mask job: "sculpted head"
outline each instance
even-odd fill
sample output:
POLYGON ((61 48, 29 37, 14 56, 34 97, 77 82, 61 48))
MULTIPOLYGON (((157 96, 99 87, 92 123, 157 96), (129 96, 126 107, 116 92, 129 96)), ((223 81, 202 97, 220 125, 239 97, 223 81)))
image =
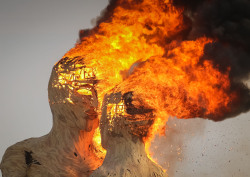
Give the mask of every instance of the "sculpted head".
POLYGON ((148 131, 153 122, 154 117, 153 113, 153 109, 150 108, 144 103, 140 99, 134 100, 133 97, 133 92, 128 92, 123 95, 120 91, 115 93, 107 94, 104 99, 103 104, 102 111, 102 115, 100 125, 101 132, 102 138, 102 146, 106 149, 112 146, 115 146, 116 143, 121 143, 121 141, 138 141, 136 140, 142 141, 142 139, 148 135, 148 131))
POLYGON ((92 120, 93 125, 93 119, 96 127, 98 124, 97 114, 96 112, 98 104, 97 93, 95 89, 95 85, 97 82, 94 71, 84 65, 83 61, 78 58, 72 58, 74 59, 67 58, 63 58, 53 67, 49 83, 48 88, 49 101, 53 116, 54 123, 60 122, 65 124, 70 127, 77 127, 81 129, 85 129, 87 131, 91 131, 92 126, 88 126, 88 120, 92 120))

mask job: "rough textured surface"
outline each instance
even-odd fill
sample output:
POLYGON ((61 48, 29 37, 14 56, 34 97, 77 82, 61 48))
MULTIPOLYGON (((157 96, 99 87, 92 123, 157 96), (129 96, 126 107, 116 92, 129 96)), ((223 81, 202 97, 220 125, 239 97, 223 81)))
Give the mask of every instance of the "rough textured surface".
POLYGON ((129 103, 131 94, 128 93, 124 95, 120 93, 113 94, 107 95, 104 99, 102 110, 102 114, 100 126, 102 139, 102 145, 107 151, 107 153, 103 163, 100 167, 91 174, 91 177, 160 177, 167 177, 167 174, 156 164, 149 159, 146 154, 144 144, 142 141, 142 137, 145 136, 148 128, 151 123, 151 114, 149 109, 140 109, 136 108, 129 103), (131 114, 127 114, 128 111, 131 114))
POLYGON ((48 89, 50 104, 53 116, 53 127, 49 134, 39 138, 31 138, 15 144, 7 149, 3 157, 1 164, 1 169, 3 177, 82 177, 87 176, 103 162, 95 156, 92 140, 94 131, 98 125, 97 115, 93 114, 98 105, 97 104, 97 96, 94 88, 89 85, 85 86, 89 88, 93 95, 81 95, 71 89, 66 85, 63 87, 54 87, 55 83, 58 83, 57 64, 52 71, 48 89), (69 94, 71 97, 71 101, 69 101, 65 98, 69 98, 69 94))
MULTIPOLYGON (((31 138, 15 144, 7 149, 4 155, 0 166, 2 171, 3 177, 83 177, 87 176, 98 177, 114 176, 119 177, 165 177, 167 176, 161 168, 147 157, 144 144, 142 138, 147 136, 148 130, 152 124, 154 118, 152 113, 152 109, 146 107, 145 104, 139 107, 134 105, 131 92, 123 94, 119 93, 112 93, 104 98, 102 109, 102 114, 100 126, 102 138, 102 145, 108 151, 104 161, 95 154, 96 150, 93 144, 93 136, 99 122, 97 113, 98 101, 95 86, 97 82, 93 74, 87 75, 86 80, 77 80, 79 71, 75 63, 76 59, 63 58, 53 68, 48 88, 50 105, 53 116, 53 127, 49 134, 39 138, 31 138)), ((84 66, 84 73, 88 69, 84 66)))

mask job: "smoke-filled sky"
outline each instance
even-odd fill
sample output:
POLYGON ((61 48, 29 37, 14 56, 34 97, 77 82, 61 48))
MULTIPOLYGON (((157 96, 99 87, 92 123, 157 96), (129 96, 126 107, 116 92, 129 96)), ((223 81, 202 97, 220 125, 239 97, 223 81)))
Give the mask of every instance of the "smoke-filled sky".
MULTIPOLYGON (((6 148, 11 145, 26 138, 42 136, 46 134, 50 131, 52 124, 52 118, 49 107, 47 95, 47 86, 51 70, 54 64, 73 46, 78 37, 78 30, 86 28, 92 28, 91 20, 98 16, 108 3, 108 0, 76 0, 72 1, 64 0, 0 0, 0 41, 1 63, 0 68, 1 85, 0 90, 1 96, 0 117, 1 115, 0 132, 0 159, 6 148)), ((159 157, 158 161, 167 169, 167 162, 170 162, 169 175, 177 177, 191 176, 195 176, 199 177, 203 176, 226 177, 230 176, 239 177, 250 176, 248 170, 250 166, 250 136, 249 132, 250 122, 250 113, 246 113, 234 118, 219 122, 214 122, 200 119, 194 120, 181 120, 171 119, 168 124, 169 130, 166 137, 154 144, 158 146, 157 152, 159 157), (181 147, 182 154, 178 156, 176 151, 170 152, 173 148, 171 146, 176 147, 181 147), (179 156, 182 160, 178 160, 179 156)), ((196 18, 196 25, 200 23, 202 16, 196 18)), ((196 28, 200 33, 195 33, 197 35, 201 35, 210 31, 204 32, 196 28)), ((214 9, 202 7, 208 12, 214 9)), ((189 37, 195 37, 194 31, 189 37)), ((220 48, 219 44, 212 49, 220 48)), ((192 12, 198 9, 191 8, 192 12)), ((227 39, 230 43, 231 38, 227 39)), ((209 57, 213 54, 208 53, 209 57)), ((243 43, 240 38, 239 42, 243 43)), ((224 7, 222 2, 221 6, 224 7)))

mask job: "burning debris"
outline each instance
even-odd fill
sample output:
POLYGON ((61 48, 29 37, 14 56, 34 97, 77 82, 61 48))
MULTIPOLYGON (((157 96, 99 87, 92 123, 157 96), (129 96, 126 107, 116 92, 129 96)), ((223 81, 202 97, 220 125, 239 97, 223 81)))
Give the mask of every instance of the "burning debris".
MULTIPOLYGON (((80 31, 80 38, 76 46, 66 53, 53 69, 49 86, 49 94, 50 104, 54 118, 54 125, 52 131, 46 136, 39 139, 31 139, 13 146, 6 152, 1 167, 6 175, 14 171, 10 167, 17 155, 21 165, 17 167, 20 173, 27 169, 23 164, 21 158, 23 151, 33 152, 32 156, 38 154, 35 158, 43 166, 45 157, 39 154, 59 148, 52 156, 66 162, 56 166, 51 172, 54 176, 58 171, 65 176, 79 176, 90 175, 93 170, 99 167, 91 176, 165 176, 163 170, 150 158, 149 146, 155 135, 160 133, 164 128, 169 116, 185 119, 197 117, 219 121, 239 114, 248 111, 250 107, 250 99, 249 89, 242 82, 249 77, 250 66, 248 62, 249 46, 248 41, 244 37, 249 37, 249 1, 243 1, 205 0, 188 2, 180 0, 111 0, 109 5, 101 17, 97 19, 94 29, 80 31), (220 10, 224 2, 227 6, 224 12, 220 10), (98 127, 98 115, 101 122, 100 126, 101 136, 98 127), (241 29, 242 33, 236 33, 236 29, 241 29), (243 8, 244 12, 239 11, 243 8), (231 17, 230 12, 234 13, 231 17)), ((48 167, 53 166, 53 161, 48 167)))

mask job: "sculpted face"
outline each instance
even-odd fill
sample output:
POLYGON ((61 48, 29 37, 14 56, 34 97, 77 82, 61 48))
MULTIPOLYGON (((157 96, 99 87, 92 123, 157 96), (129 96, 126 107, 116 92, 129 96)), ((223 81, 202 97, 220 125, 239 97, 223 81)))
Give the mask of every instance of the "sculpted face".
POLYGON ((97 126, 98 122, 97 115, 96 111, 97 111, 98 104, 97 93, 95 89, 97 82, 94 71, 87 67, 83 64, 78 64, 80 58, 75 58, 71 59, 67 58, 63 58, 54 66, 49 83, 48 89, 50 105, 53 115, 56 111, 58 116, 55 121, 61 121, 65 122, 69 126, 74 127, 76 126, 81 129, 85 129, 87 131, 91 131, 93 127, 91 126, 97 126), (62 115, 59 110, 63 110, 64 112, 62 115))
POLYGON ((147 108, 146 104, 139 100, 133 100, 133 94, 134 93, 130 92, 123 94, 120 92, 116 92, 118 93, 113 93, 106 95, 103 102, 101 122, 100 121, 100 126, 102 138, 102 146, 106 149, 111 146, 115 146, 117 140, 120 141, 124 140, 125 141, 130 141, 134 138, 141 139, 147 136, 148 131, 153 122, 154 117, 153 113, 153 109, 147 108))

